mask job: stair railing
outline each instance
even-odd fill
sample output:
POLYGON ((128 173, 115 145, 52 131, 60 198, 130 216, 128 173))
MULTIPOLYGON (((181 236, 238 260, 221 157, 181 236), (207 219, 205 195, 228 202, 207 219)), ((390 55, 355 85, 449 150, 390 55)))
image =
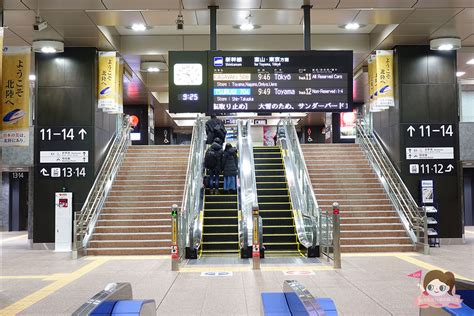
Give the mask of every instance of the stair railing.
POLYGON ((130 143, 130 134, 131 128, 128 116, 122 116, 121 128, 117 132, 104 161, 87 197, 80 212, 75 215, 73 226, 73 248, 72 255, 75 260, 86 253, 87 247, 94 230, 101 211, 110 191, 113 183, 122 163, 130 143))
POLYGON ((290 118, 284 118, 278 123, 277 130, 277 136, 282 148, 285 168, 292 204, 298 238, 301 244, 308 249, 314 249, 319 243, 320 212, 311 181, 294 124, 290 118))
POLYGON ((250 120, 237 120, 238 132, 239 167, 240 189, 240 197, 239 236, 241 248, 243 251, 247 251, 248 247, 252 247, 253 235, 253 225, 252 212, 254 209, 258 209, 258 203, 256 183, 253 149, 253 145, 250 130, 251 127, 250 120))
POLYGON ((371 126, 365 119, 361 118, 356 123, 357 141, 362 147, 372 166, 379 178, 385 190, 396 210, 415 247, 415 250, 428 254, 429 250, 427 228, 427 216, 424 208, 418 206, 389 158, 371 126))
POLYGON ((204 168, 203 166, 206 147, 206 136, 205 127, 206 119, 202 117, 196 119, 193 129, 189 155, 187 169, 185 185, 183 198, 178 220, 179 229, 178 240, 178 247, 180 259, 187 257, 186 248, 193 253, 201 246, 203 218, 203 180, 204 168))

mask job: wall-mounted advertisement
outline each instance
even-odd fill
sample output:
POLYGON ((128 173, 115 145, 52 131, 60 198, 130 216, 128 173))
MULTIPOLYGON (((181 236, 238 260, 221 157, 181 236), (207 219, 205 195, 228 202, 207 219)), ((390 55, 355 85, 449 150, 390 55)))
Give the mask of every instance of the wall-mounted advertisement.
POLYGON ((371 54, 368 60, 368 74, 369 104, 370 112, 378 112, 383 111, 395 105, 394 96, 393 58, 393 51, 389 50, 377 50, 375 54, 371 54))
POLYGON ((30 87, 29 79, 31 52, 30 47, 6 47, 4 51, 2 66, 3 74, 1 92, 2 90, 1 105, 0 145, 4 147, 25 146, 29 146, 30 100, 30 95, 29 91, 30 87))
POLYGON ((357 111, 355 110, 351 112, 346 112, 340 113, 340 138, 343 139, 355 139, 356 137, 356 129, 357 111))
POLYGON ((99 52, 98 61, 99 59, 98 66, 99 67, 98 74, 98 109, 104 109, 104 111, 112 111, 116 108, 117 92, 117 87, 116 83, 117 79, 117 63, 116 52, 99 52))

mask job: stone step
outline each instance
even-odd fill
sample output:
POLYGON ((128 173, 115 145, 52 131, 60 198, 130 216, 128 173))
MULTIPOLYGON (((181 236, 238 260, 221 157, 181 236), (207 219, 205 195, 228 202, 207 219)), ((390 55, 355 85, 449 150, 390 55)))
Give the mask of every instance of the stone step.
POLYGON ((315 158, 314 157, 315 160, 310 162, 306 164, 307 168, 316 169, 326 170, 341 169, 353 169, 357 170, 361 168, 368 168, 372 169, 368 162, 364 160, 356 161, 353 162, 351 159, 351 164, 333 162, 329 164, 330 163, 320 161, 315 158))
POLYGON ((115 182, 110 193, 113 192, 123 192, 144 191, 151 192, 155 191, 164 192, 180 192, 182 195, 184 188, 184 182, 183 185, 171 185, 167 184, 157 185, 141 185, 137 184, 125 185, 116 185, 115 182))
POLYGON ((134 176, 131 175, 127 176, 117 176, 115 182, 114 180, 114 185, 137 185, 141 184, 146 185, 183 185, 184 187, 185 181, 185 176, 179 177, 175 176, 171 177, 161 176, 152 176, 154 177, 149 176, 143 177, 145 176, 134 176))
POLYGON ((381 205, 391 205, 389 199, 371 199, 367 198, 363 200, 359 199, 355 199, 339 198, 340 197, 333 198, 329 198, 326 196, 323 198, 318 197, 318 195, 316 195, 317 201, 318 201, 318 205, 323 206, 327 206, 332 205, 333 202, 338 202, 341 206, 341 210, 344 205, 351 206, 353 205, 356 206, 381 205))
POLYGON ((402 230, 403 228, 402 224, 400 223, 394 223, 390 224, 382 223, 341 223, 341 233, 342 231, 367 230, 402 230))
POLYGON ((365 177, 353 177, 355 176, 347 177, 336 177, 336 175, 322 177, 313 175, 310 175, 311 180, 313 186, 317 185, 321 187, 327 184, 330 185, 346 185, 344 186, 351 185, 359 185, 362 183, 374 185, 375 184, 381 186, 379 179, 374 175, 369 178, 365 177))
POLYGON ((113 212, 104 213, 102 210, 99 220, 117 220, 140 219, 145 219, 143 220, 152 219, 166 219, 171 218, 171 216, 170 212, 152 213, 153 212, 137 213, 139 212, 133 213, 126 213, 122 212, 116 213, 117 212, 111 213, 113 212))
POLYGON ((326 186, 322 187, 314 186, 314 190, 315 194, 323 195, 326 194, 385 194, 384 190, 381 186, 377 187, 370 188, 364 187, 349 187, 343 188, 336 186, 329 188, 326 186))
POLYGON ((118 174, 120 175, 125 174, 138 174, 142 175, 147 176, 151 174, 162 174, 163 172, 166 174, 177 173, 181 173, 185 174, 187 169, 185 165, 181 166, 172 165, 168 166, 160 165, 141 165, 143 166, 130 164, 130 165, 122 165, 118 174))
POLYGON ((135 232, 133 233, 94 233, 91 240, 93 241, 98 240, 108 240, 106 241, 113 240, 154 240, 171 239, 171 231, 169 232, 149 232, 139 233, 135 232))
POLYGON ((159 171, 155 170, 146 172, 134 172, 132 170, 128 171, 119 171, 116 177, 116 180, 137 180, 145 182, 161 180, 161 181, 165 182, 167 181, 171 183, 184 183, 186 178, 185 175, 187 171, 175 171, 171 170, 163 171, 159 171))
MULTIPOLYGON (((394 210, 393 206, 389 203, 385 204, 373 205, 356 205, 354 204, 350 205, 344 204, 340 205, 340 209, 341 213, 355 211, 394 211, 394 210)), ((331 210, 332 208, 332 202, 330 203, 321 203, 321 201, 318 201, 318 206, 324 210, 327 209, 331 210)))
POLYGON ((147 233, 166 232, 171 233, 171 225, 166 225, 144 226, 137 225, 121 226, 102 226, 98 224, 95 229, 94 233, 110 233, 108 234, 117 233, 147 233))
POLYGON ((170 207, 174 204, 180 205, 182 201, 182 199, 178 200, 172 201, 116 201, 112 202, 108 200, 105 204, 104 208, 113 208, 117 207, 126 208, 133 208, 138 207, 136 208, 157 207, 167 207, 172 208, 170 207))
POLYGON ((413 245, 409 244, 405 245, 397 244, 378 244, 373 245, 341 245, 341 253, 353 253, 374 252, 410 252, 414 251, 413 245))
POLYGON ((352 238, 363 237, 377 239, 375 238, 392 237, 406 237, 407 235, 406 231, 404 229, 400 229, 398 230, 347 230, 341 231, 341 238, 352 238))
POLYGON ((341 245, 380 245, 391 244, 408 245, 412 245, 412 240, 408 237, 389 237, 383 236, 385 237, 379 237, 375 238, 371 237, 341 237, 341 245))
POLYGON ((171 225, 171 218, 164 218, 162 219, 130 219, 126 220, 116 219, 106 219, 108 220, 100 219, 98 220, 97 225, 106 227, 107 226, 150 226, 167 225, 171 225))
POLYGON ((89 247, 94 249, 109 248, 134 248, 138 249, 143 248, 156 248, 154 247, 162 248, 166 247, 170 248, 171 243, 171 239, 165 239, 161 240, 94 240, 90 242, 89 247))
POLYGON ((109 198, 110 196, 117 197, 122 196, 124 197, 132 195, 133 196, 167 196, 171 195, 179 197, 183 195, 183 189, 179 190, 117 190, 117 188, 113 187, 113 188, 109 193, 109 198))
POLYGON ((334 200, 338 201, 339 200, 362 200, 364 201, 377 199, 375 200, 388 200, 387 195, 384 193, 379 194, 375 193, 332 193, 334 194, 321 193, 317 192, 316 195, 318 201, 321 200, 321 201, 328 200, 334 200))
POLYGON ((370 224, 374 223, 385 224, 395 224, 400 223, 400 220, 398 216, 386 216, 378 217, 374 216, 368 217, 349 217, 343 216, 345 217, 341 217, 341 224, 370 224))
POLYGON ((171 210, 171 206, 167 205, 169 206, 151 207, 122 207, 106 208, 102 209, 101 214, 118 213, 150 213, 165 213, 170 214, 171 210))
POLYGON ((154 255, 170 255, 170 247, 143 247, 139 248, 87 248, 87 255, 95 256, 96 255, 154 255))
POLYGON ((363 210, 365 211, 352 211, 344 210, 339 214, 341 214, 341 218, 364 217, 373 217, 371 216, 378 217, 397 217, 398 219, 398 215, 396 211, 392 210, 387 210, 383 211, 379 210, 371 211, 363 210))
POLYGON ((132 195, 108 196, 107 203, 120 202, 131 202, 135 201, 140 202, 164 202, 171 201, 176 202, 182 200, 182 195, 151 195, 146 192, 141 192, 143 193, 132 195))
POLYGON ((321 190, 333 190, 337 189, 344 190, 375 189, 380 189, 384 191, 382 192, 385 192, 381 184, 379 183, 366 183, 362 182, 358 183, 347 183, 341 182, 325 183, 321 183, 315 182, 317 183, 312 183, 315 192, 321 190))

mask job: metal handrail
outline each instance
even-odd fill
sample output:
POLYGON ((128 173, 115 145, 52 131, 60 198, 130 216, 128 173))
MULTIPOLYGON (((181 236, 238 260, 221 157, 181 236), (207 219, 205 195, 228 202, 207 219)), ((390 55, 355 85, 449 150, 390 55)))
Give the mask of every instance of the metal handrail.
POLYGON ((282 146, 284 163, 292 204, 298 238, 300 242, 304 247, 309 248, 314 247, 319 244, 319 238, 320 212, 311 181, 293 121, 289 117, 279 121, 277 128, 278 140, 282 146))
POLYGON ((74 220, 73 229, 73 258, 78 258, 86 248, 93 233, 98 219, 103 206, 124 158, 130 142, 130 136, 131 126, 127 116, 123 116, 122 121, 121 128, 116 135, 99 172, 92 186, 80 212, 74 220))
POLYGON ((205 127, 206 119, 202 117, 198 117, 194 125, 189 154, 184 192, 179 219, 179 227, 178 246, 180 259, 185 258, 185 248, 199 249, 201 243, 202 231, 202 217, 203 203, 201 194, 203 187, 203 165, 206 146, 205 142, 206 140, 205 127))
POLYGON ((253 227, 252 212, 254 209, 258 209, 258 203, 256 183, 253 149, 253 145, 250 130, 251 127, 250 120, 237 120, 238 132, 239 167, 240 187, 240 206, 241 218, 240 222, 241 232, 241 239, 240 241, 242 248, 251 247, 253 239, 253 227))
POLYGON ((364 119, 359 119, 356 124, 357 140, 364 150, 371 164, 379 178, 385 190, 396 209, 404 226, 417 249, 421 245, 421 250, 425 253, 429 252, 427 229, 427 218, 425 209, 418 206, 385 151, 377 136, 364 119))

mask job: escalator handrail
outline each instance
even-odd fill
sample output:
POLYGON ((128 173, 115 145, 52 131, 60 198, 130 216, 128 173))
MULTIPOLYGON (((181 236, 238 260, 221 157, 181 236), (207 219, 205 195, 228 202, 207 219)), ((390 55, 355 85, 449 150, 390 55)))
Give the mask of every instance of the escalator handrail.
POLYGON ((278 137, 283 150, 287 152, 283 155, 285 168, 295 218, 295 222, 298 238, 301 244, 307 248, 313 247, 319 243, 318 236, 320 217, 320 210, 314 192, 309 174, 293 122, 290 118, 286 118, 279 121, 277 128, 278 137), (310 219, 310 227, 306 227, 304 218, 310 219))
POLYGON ((241 232, 242 236, 241 245, 244 247, 252 246, 253 236, 253 225, 252 212, 254 209, 258 209, 258 202, 256 182, 254 158, 253 153, 253 146, 250 129, 251 127, 250 120, 237 120, 238 132, 239 167, 240 187, 240 210, 242 215, 241 222, 241 232))

